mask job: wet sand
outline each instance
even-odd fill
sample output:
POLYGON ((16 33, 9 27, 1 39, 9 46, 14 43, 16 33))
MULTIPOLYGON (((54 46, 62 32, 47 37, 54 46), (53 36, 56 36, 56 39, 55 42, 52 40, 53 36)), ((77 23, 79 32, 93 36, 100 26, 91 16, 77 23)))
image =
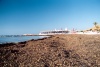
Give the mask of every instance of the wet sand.
POLYGON ((0 67, 100 67, 100 35, 84 35, 74 34, 71 34, 67 35, 57 35, 46 38, 41 39, 37 40, 31 40, 23 42, 17 43, 12 43, 1 45, 0 46, 0 67))

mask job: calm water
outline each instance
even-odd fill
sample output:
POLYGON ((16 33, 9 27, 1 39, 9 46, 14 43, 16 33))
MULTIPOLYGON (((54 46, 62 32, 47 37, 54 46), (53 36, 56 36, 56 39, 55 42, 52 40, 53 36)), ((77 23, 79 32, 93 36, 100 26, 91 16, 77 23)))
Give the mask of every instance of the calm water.
POLYGON ((13 37, 9 37, 3 36, 5 37, 0 37, 0 44, 5 43, 16 42, 14 43, 25 41, 33 39, 39 39, 44 37, 38 36, 23 36, 13 37))

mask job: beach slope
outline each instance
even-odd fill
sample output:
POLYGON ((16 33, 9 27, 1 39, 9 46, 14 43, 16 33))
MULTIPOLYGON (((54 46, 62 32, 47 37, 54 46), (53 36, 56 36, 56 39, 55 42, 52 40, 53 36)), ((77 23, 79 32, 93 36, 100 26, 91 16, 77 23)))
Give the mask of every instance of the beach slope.
POLYGON ((8 44, 0 45, 0 67, 100 67, 100 35, 88 35, 70 34, 68 35, 57 35, 46 38, 41 39, 37 40, 31 40, 23 42, 17 43, 12 43, 8 44))

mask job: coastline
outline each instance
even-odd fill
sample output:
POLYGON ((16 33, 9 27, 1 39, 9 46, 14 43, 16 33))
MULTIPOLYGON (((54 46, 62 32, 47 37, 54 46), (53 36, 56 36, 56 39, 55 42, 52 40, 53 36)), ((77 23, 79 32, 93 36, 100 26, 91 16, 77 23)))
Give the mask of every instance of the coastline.
POLYGON ((99 46, 100 42, 100 35, 88 35, 74 34, 70 34, 68 35, 54 35, 50 37, 39 39, 34 40, 34 39, 22 42, 11 44, 12 43, 7 44, 4 46, 0 45, 0 60, 1 58, 0 64, 2 67, 5 66, 16 67, 14 66, 21 67, 28 67, 26 66, 33 67, 31 66, 36 67, 58 67, 56 66, 63 67, 70 66, 74 67, 75 66, 80 67, 85 66, 83 67, 88 67, 89 65, 89 67, 93 66, 94 67, 99 66, 100 62, 99 57, 100 59, 100 48, 99 50, 100 44, 99 46))
POLYGON ((45 38, 46 37, 50 37, 52 35, 42 35, 44 36, 40 35, 39 36, 37 35, 32 36, 34 35, 29 36, 31 35, 26 36, 18 35, 2 35, 0 38, 0 45, 12 43, 15 43, 27 41, 32 39, 36 40, 37 39, 45 38))
MULTIPOLYGON (((47 37, 43 37, 36 39, 32 39, 25 41, 18 42, 14 42, 2 43, 1 42, 0 47, 9 46, 18 44, 25 43, 29 41, 33 41, 42 40, 48 38, 50 38, 54 35, 39 35, 40 36, 49 36, 47 37)), ((34 36, 38 36, 38 35, 34 35, 34 36)))

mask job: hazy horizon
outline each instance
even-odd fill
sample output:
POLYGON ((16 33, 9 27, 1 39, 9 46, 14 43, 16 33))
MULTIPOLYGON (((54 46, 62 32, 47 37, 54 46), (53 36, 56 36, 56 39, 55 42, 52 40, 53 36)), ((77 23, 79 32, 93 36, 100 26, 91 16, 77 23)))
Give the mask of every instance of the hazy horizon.
POLYGON ((96 22, 99 24, 100 24, 100 0, 0 0, 0 35, 4 35, 23 34, 37 34, 41 31, 50 30, 59 29, 63 28, 62 29, 66 28, 71 29, 84 30, 93 27, 93 23, 96 22))

